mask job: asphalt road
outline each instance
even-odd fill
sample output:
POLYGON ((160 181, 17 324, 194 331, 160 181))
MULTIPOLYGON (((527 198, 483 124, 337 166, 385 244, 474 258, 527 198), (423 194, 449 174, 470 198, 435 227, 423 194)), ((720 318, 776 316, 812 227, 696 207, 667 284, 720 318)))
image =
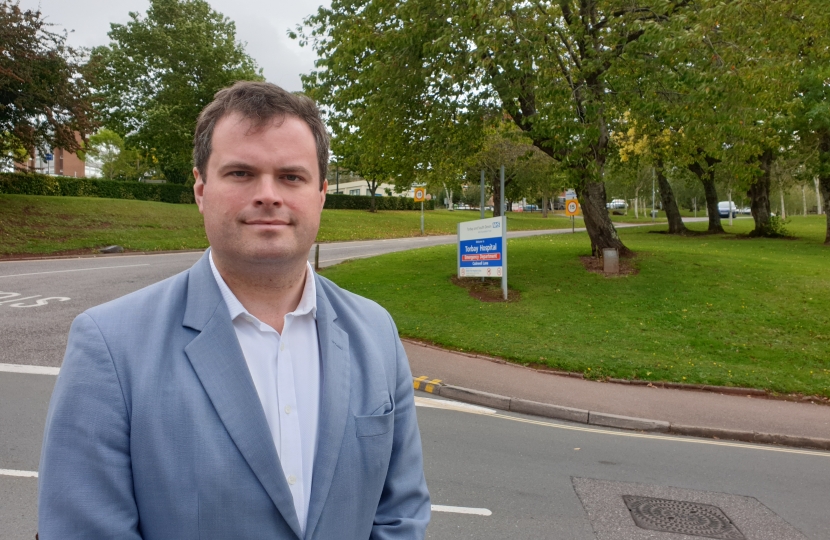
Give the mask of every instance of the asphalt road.
MULTIPOLYGON (((18 261, 0 261, 0 355, 0 363, 58 367, 61 363, 68 331, 74 317, 91 307, 124 295, 169 277, 190 267, 202 255, 198 251, 150 255, 119 255, 85 258, 18 261)), ((456 235, 446 235, 382 240, 328 243, 320 244, 319 263, 321 267, 331 266, 349 259, 364 258, 404 250, 455 243, 456 235)), ((570 233, 566 228, 542 231, 517 231, 508 233, 509 238, 570 233)), ((315 248, 311 249, 309 260, 313 263, 315 259, 315 248)), ((644 225, 616 224, 618 228, 644 225)))
MULTIPOLYGON (((419 423, 422 435, 427 479, 435 509, 427 538, 439 540, 471 539, 634 540, 694 540, 701 537, 646 531, 635 526, 619 495, 639 495, 717 505, 749 540, 826 540, 830 517, 827 511, 830 480, 830 453, 641 434, 538 419, 438 400, 427 394, 417 393, 419 423)), ((11 471, 36 471, 45 411, 55 376, 6 373, 0 382, 0 538, 5 540, 32 539, 36 526, 36 478, 10 476, 11 471)))

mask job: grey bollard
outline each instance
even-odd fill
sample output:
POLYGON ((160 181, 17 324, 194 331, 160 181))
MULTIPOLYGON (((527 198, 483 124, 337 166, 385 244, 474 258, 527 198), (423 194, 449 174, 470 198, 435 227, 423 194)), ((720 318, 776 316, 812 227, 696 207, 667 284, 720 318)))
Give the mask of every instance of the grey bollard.
POLYGON ((602 251, 603 256, 604 270, 604 274, 619 274, 619 259, 618 250, 615 248, 604 248, 602 251))

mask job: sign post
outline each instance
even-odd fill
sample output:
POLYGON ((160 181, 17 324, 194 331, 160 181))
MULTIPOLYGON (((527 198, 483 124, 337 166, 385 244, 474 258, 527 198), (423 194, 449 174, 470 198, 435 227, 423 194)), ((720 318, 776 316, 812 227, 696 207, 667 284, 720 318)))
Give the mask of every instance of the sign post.
POLYGON ((414 191, 414 202, 421 202, 421 212, 420 221, 421 235, 424 235, 424 203, 426 196, 426 192, 424 187, 416 187, 414 191))
POLYGON ((503 248, 503 255, 502 288, 504 301, 507 301, 508 297, 507 272, 507 238, 506 234, 507 225, 505 213, 505 177, 504 179, 505 168, 503 164, 500 169, 500 202, 501 210, 500 215, 503 219, 501 229, 501 233, 503 248))

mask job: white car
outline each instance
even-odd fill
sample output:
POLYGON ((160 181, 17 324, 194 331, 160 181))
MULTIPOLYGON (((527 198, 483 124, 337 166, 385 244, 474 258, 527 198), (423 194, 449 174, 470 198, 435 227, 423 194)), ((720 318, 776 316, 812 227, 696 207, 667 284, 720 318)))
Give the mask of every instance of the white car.
POLYGON ((621 199, 614 199, 609 203, 607 203, 607 209, 623 209, 627 208, 627 204, 625 200, 621 199))
POLYGON ((723 201, 718 203, 718 212, 720 217, 729 217, 730 211, 731 208, 732 217, 737 217, 738 210, 734 202, 723 201))

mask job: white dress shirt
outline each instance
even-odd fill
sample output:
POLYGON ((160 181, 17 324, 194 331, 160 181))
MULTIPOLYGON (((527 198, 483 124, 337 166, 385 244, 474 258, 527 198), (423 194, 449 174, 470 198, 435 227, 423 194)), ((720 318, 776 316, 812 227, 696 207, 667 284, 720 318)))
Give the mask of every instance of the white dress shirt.
POLYGON ((308 263, 301 300, 296 309, 285 316, 282 335, 249 313, 229 288, 216 268, 211 253, 209 257, 212 271, 223 298, 228 307, 236 334, 264 411, 284 474, 292 494, 296 512, 303 532, 306 526, 311 489, 314 456, 316 452, 320 387, 320 355, 316 322, 316 288, 312 268, 308 263))

